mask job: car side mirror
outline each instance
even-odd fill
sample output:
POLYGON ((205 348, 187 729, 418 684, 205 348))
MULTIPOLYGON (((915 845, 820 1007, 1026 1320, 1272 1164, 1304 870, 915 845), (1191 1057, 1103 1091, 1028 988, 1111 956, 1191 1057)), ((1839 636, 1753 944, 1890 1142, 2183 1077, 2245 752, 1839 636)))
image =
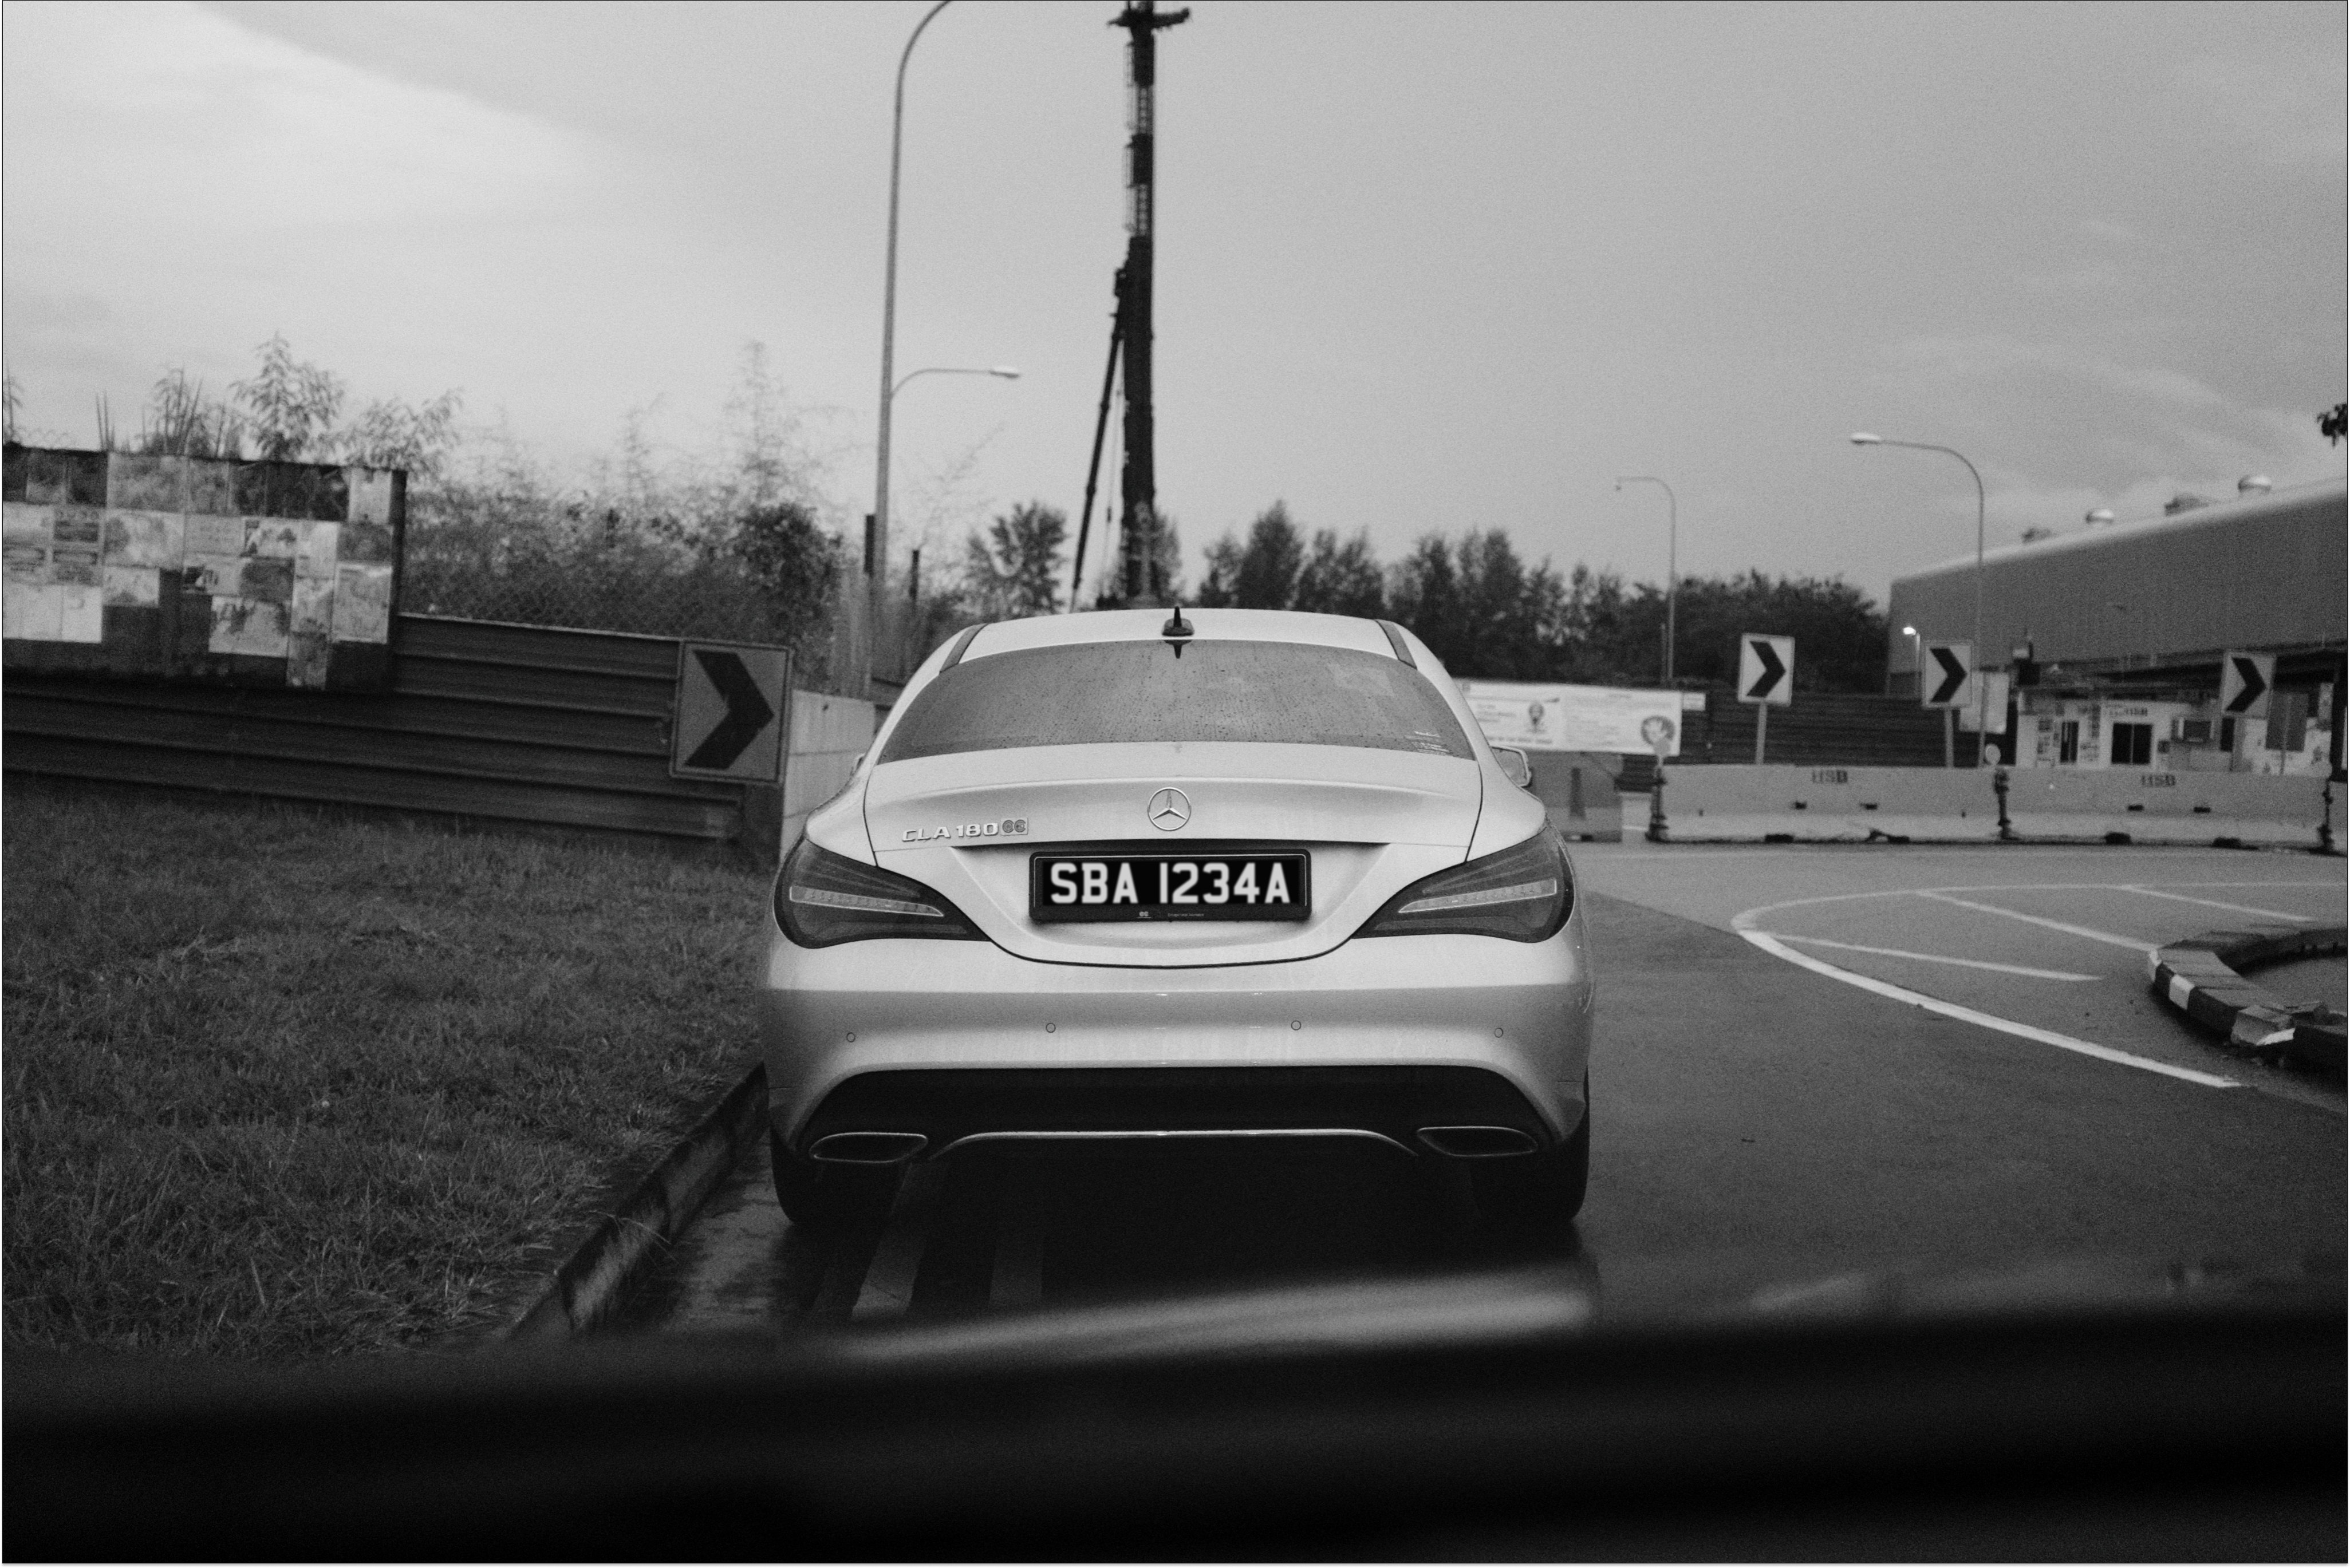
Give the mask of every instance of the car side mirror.
POLYGON ((1496 745, 1492 749, 1505 774, 1513 784, 1523 789, 1532 790, 1532 771, 1530 758, 1524 751, 1517 747, 1496 745))

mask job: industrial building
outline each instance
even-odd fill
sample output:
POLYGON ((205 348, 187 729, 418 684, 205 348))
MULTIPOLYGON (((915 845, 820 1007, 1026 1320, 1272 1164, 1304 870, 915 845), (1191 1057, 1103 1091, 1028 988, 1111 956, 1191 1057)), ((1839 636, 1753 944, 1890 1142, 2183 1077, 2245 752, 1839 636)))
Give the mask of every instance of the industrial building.
MULTIPOLYGON (((2216 771, 2342 775, 2346 566, 2345 483, 2342 479, 2275 491, 2251 478, 2232 501, 2207 504, 2182 495, 2158 517, 2090 525, 1987 551, 1981 562, 1981 669, 2012 674, 2006 732, 1991 736, 2003 759, 2023 768, 2137 768, 2152 774, 2216 771), (2222 711, 2223 687, 2237 711, 2222 711)), ((1926 646, 1973 640, 1978 563, 1970 555, 1894 581, 1889 597, 1887 666, 1893 693, 1917 696, 1926 646)))

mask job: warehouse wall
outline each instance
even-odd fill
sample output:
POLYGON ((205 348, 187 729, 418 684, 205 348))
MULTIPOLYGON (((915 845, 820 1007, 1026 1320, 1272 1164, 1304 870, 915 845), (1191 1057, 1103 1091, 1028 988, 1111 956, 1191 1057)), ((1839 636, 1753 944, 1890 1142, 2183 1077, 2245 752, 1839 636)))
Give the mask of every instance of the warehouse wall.
MULTIPOLYGON (((2011 649, 2029 637, 2041 662, 2167 659, 2199 653, 2215 659, 2221 650, 2341 645, 2345 635, 2345 484, 2338 480, 2194 509, 2173 516, 2074 532, 1990 551, 1984 559, 1984 662, 2004 665, 2011 649)), ((1916 626, 1925 641, 1971 641, 1976 567, 1971 556, 1894 581, 1888 606, 1888 669, 1912 672, 1915 656, 1902 626, 1916 626)))

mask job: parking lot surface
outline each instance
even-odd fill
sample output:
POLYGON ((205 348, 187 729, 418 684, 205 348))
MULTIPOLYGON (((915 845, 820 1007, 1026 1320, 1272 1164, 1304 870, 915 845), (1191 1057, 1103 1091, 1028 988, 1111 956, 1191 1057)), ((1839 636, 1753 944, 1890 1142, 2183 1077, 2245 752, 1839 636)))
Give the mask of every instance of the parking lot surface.
POLYGON ((2345 919, 2345 861, 2304 854, 2140 847, 1659 846, 1627 844, 1580 846, 1575 859, 1586 887, 1740 935, 1788 961, 1865 978, 2063 1040, 2124 1070, 2169 1072, 2190 1083, 2211 1079, 2342 1111, 2341 1085, 2237 1057, 2161 1003, 2148 989, 2147 955, 2159 945, 2209 930, 2339 924, 2345 919))
POLYGON ((2220 925, 2340 919, 2345 882, 2338 859, 2180 850, 1652 848, 1581 846, 1576 856, 1602 986, 1593 1066, 1594 1145, 1591 1195, 1576 1225, 1546 1238, 1507 1237, 1476 1226, 1464 1194, 1374 1148, 1192 1148, 1168 1154, 1003 1154, 914 1167, 888 1210, 827 1239, 790 1227, 773 1202, 763 1142, 633 1303, 626 1325, 640 1331, 762 1330, 946 1317, 1291 1282, 1414 1278, 1540 1264, 1623 1321, 1711 1312, 1856 1273, 1988 1273, 2106 1260, 2225 1265, 2340 1254, 2345 1220, 2345 1124, 2340 1084, 2242 1061, 2207 1043, 2147 993, 2143 954, 2151 944, 2220 925), (1957 1010, 1938 1012, 1792 961, 1784 951, 1957 1010))

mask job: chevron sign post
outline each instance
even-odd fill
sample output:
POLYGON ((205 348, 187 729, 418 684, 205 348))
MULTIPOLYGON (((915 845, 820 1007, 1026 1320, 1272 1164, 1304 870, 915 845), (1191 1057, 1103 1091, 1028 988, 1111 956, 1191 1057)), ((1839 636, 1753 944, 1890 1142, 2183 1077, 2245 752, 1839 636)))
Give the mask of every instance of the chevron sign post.
POLYGON ((687 641, 682 643, 673 711, 671 776, 773 784, 781 778, 787 711, 790 654, 782 649, 687 641))
POLYGON ((1737 691, 1740 701, 1757 705, 1755 763, 1763 763, 1769 708, 1792 704, 1794 655, 1794 639, 1763 634, 1742 634, 1737 691))
POLYGON ((1920 670, 1919 689, 1922 706, 1943 711, 1945 768, 1955 766, 1955 732, 1959 711, 1973 710, 1978 698, 1972 679, 1972 644, 1931 642, 1924 644, 1925 661, 1920 670))
POLYGON ((1950 710, 1972 709, 1976 695, 1970 677, 1972 667, 1972 645, 1969 643, 1929 643, 1925 645, 1926 662, 1921 674, 1920 689, 1923 707, 1950 710))
POLYGON ((2230 718, 2256 719, 2266 716, 2274 673, 2275 658, 2274 654, 2251 654, 2230 650, 2222 659, 2221 712, 2230 718))

